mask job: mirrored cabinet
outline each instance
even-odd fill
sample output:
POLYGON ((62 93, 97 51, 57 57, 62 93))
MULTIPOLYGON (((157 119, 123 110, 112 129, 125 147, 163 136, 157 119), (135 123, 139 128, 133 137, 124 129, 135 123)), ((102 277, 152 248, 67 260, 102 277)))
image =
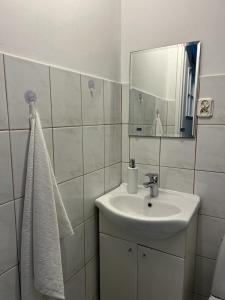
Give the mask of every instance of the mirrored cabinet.
POLYGON ((176 137, 195 137, 195 115, 196 101, 198 89, 199 62, 200 54, 200 42, 190 42, 166 47, 136 51, 131 53, 130 60, 129 114, 129 134, 136 136, 153 136, 176 137))

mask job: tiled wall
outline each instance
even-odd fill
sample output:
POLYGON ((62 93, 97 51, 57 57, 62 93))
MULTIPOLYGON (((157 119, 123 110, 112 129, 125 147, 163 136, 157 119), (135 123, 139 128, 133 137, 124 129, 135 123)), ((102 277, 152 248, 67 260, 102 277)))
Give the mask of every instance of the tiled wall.
POLYGON ((101 80, 22 60, 7 56, 0 55, 0 238, 0 299, 9 300, 19 300, 18 260, 20 247, 21 219, 22 214, 24 190, 24 177, 26 169, 26 158, 29 133, 29 111, 23 95, 26 90, 32 90, 37 93, 38 101, 38 108, 48 148, 64 203, 75 231, 74 236, 65 238, 62 242, 62 256, 67 300, 92 300, 97 299, 98 290, 97 279, 98 260, 97 247, 97 219, 94 206, 94 199, 98 196, 120 184, 121 180, 121 84, 101 80), (96 87, 91 92, 88 86, 91 79, 96 87))
POLYGON ((139 171, 139 182, 142 183, 145 179, 144 174, 148 172, 158 172, 160 175, 160 186, 164 188, 172 189, 185 192, 198 194, 201 198, 201 206, 199 218, 197 252, 196 263, 195 288, 196 300, 206 300, 209 295, 211 286, 216 257, 221 239, 225 232, 225 75, 218 76, 208 76, 200 78, 200 97, 212 97, 215 101, 214 117, 210 119, 202 119, 198 121, 197 135, 197 139, 184 139, 131 137, 129 138, 127 133, 128 127, 128 86, 124 84, 122 92, 122 105, 123 109, 122 122, 122 149, 123 181, 126 181, 126 172, 129 159, 134 157, 138 163, 139 171))

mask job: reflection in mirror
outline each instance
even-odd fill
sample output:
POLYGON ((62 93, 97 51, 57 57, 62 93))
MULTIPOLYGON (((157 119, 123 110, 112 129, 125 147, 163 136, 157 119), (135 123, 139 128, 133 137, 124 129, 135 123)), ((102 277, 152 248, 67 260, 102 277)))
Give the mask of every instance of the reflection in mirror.
POLYGON ((200 46, 200 42, 194 42, 159 48, 133 52, 131 53, 130 68, 130 101, 129 124, 129 135, 155 136, 176 137, 193 137, 195 134, 195 111, 197 91, 199 66, 200 46))

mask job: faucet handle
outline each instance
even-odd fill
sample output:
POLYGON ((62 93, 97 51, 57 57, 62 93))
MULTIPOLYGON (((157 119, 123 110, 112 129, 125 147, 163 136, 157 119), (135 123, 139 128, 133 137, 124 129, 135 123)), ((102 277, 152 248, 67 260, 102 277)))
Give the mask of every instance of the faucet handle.
POLYGON ((159 175, 156 173, 148 173, 144 175, 147 177, 149 177, 149 181, 156 184, 158 183, 158 179, 159 175))

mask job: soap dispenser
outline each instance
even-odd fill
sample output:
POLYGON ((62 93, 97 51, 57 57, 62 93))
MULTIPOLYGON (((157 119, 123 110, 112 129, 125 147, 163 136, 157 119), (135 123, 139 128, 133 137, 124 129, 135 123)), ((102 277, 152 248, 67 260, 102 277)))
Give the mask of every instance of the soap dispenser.
POLYGON ((136 194, 138 190, 138 168, 137 168, 135 163, 135 159, 130 159, 128 170, 128 175, 127 192, 130 194, 136 194))

